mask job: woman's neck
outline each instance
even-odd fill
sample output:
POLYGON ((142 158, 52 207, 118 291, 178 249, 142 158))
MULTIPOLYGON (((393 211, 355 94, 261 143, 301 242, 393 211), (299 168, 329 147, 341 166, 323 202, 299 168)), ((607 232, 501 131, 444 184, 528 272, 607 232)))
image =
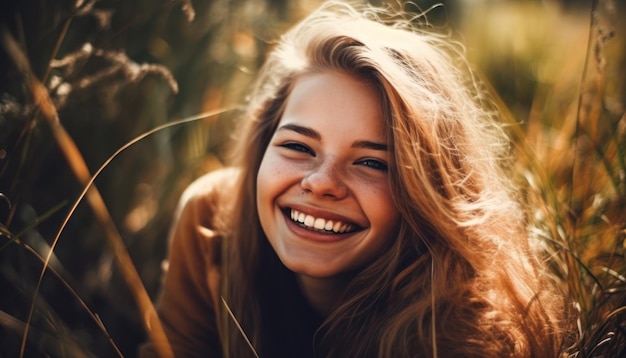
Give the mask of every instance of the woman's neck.
POLYGON ((329 315, 336 307, 340 299, 343 294, 349 279, 347 276, 337 276, 329 278, 317 278, 304 275, 297 275, 298 282, 303 294, 311 306, 320 314, 325 317, 329 315))

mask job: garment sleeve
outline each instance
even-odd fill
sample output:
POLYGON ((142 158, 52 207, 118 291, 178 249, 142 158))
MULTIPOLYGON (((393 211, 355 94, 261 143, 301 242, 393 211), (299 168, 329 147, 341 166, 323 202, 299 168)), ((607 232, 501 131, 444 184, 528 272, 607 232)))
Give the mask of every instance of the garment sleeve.
MULTIPOLYGON (((157 307, 158 313, 176 357, 221 357, 220 341, 217 328, 216 307, 215 303, 219 296, 219 266, 215 263, 219 250, 219 237, 216 233, 215 228, 219 207, 219 190, 223 189, 222 181, 229 175, 223 170, 204 176, 192 184, 183 194, 170 236, 169 261, 161 294, 157 307)), ((152 346, 148 344, 140 349, 141 358, 156 356, 152 346)))

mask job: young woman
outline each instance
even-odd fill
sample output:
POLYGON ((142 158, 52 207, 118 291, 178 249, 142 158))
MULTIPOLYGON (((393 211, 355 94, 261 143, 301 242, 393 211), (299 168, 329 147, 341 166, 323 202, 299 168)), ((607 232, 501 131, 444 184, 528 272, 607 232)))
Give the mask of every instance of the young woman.
POLYGON ((561 351, 565 305, 543 273, 529 243, 524 216, 505 171, 507 143, 483 94, 459 54, 446 38, 412 28, 408 20, 381 21, 383 10, 370 8, 359 11, 345 4, 327 3, 285 34, 264 65, 236 144, 236 155, 231 167, 203 176, 185 192, 172 234, 169 266, 158 311, 177 356, 286 357, 556 357, 561 351))

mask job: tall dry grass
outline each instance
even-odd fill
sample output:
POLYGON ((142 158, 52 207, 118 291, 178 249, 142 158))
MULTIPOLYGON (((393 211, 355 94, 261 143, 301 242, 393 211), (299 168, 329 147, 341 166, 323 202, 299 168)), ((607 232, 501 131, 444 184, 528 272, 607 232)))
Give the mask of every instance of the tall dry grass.
MULTIPOLYGON (((180 191, 197 175, 220 165, 220 149, 232 127, 232 115, 194 115, 230 106, 244 91, 269 44, 292 21, 318 2, 286 3, 282 1, 207 1, 109 2, 104 0, 57 2, 29 0, 3 10, 2 47, 0 82, 0 317, 0 354, 8 356, 135 356, 138 343, 159 332, 150 301, 156 297, 169 220, 180 191), (170 118, 184 118, 177 124, 170 118)), ((557 2, 521 1, 475 2, 465 6, 450 2, 444 15, 466 43, 470 59, 493 85, 511 122, 522 199, 529 205, 534 236, 545 251, 548 270, 571 301, 575 324, 564 354, 578 357, 625 356, 626 266, 624 259, 626 232, 626 89, 626 29, 620 20, 626 13, 625 5, 615 0, 597 0, 569 8, 557 2)), ((430 8, 430 1, 416 3, 422 8, 430 8)))
MULTIPOLYGON (((30 0, 1 5, 0 77, 0 309, 0 354, 10 356, 135 356, 138 344, 150 338, 157 342, 165 342, 152 303, 158 288, 169 222, 181 191, 193 178, 220 165, 219 148, 232 124, 222 109, 228 107, 228 100, 243 90, 250 74, 237 66, 254 66, 257 45, 250 31, 260 12, 273 10, 272 2, 257 2, 253 8, 239 1, 203 2, 194 7, 189 1, 122 2, 30 0), (234 23, 236 16, 245 19, 234 23)), ((166 356, 171 355, 165 343, 159 348, 166 356)))
POLYGON ((597 0, 573 11, 555 3, 507 2, 491 7, 480 7, 474 11, 494 12, 503 11, 503 16, 488 16, 486 22, 465 24, 469 27, 479 26, 474 57, 492 79, 510 111, 511 129, 516 141, 517 166, 523 191, 522 197, 529 206, 533 233, 546 252, 545 263, 565 294, 571 298, 575 324, 570 335, 571 346, 565 349, 566 354, 577 357, 620 357, 626 355, 626 262, 624 258, 626 242, 626 27, 621 20, 626 13, 626 6, 622 1, 597 0), (514 76, 505 76, 502 71, 512 71, 514 76))

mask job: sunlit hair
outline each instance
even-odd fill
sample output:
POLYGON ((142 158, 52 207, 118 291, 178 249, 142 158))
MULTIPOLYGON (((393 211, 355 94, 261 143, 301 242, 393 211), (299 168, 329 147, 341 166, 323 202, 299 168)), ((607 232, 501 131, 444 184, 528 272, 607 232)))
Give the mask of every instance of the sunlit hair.
MULTIPOLYGON (((564 310, 562 302, 542 274, 529 246, 524 217, 514 195, 506 171, 509 144, 497 121, 496 114, 464 60, 460 47, 445 36, 417 29, 409 19, 370 7, 357 10, 347 4, 327 3, 285 34, 267 59, 249 101, 249 107, 237 143, 235 164, 241 171, 239 194, 225 256, 224 297, 262 357, 264 341, 263 321, 272 319, 261 307, 263 285, 272 280, 288 284, 290 272, 280 264, 261 229, 256 208, 256 177, 265 150, 277 126, 295 79, 308 72, 337 71, 370 81, 378 88, 383 104, 387 135, 393 157, 389 172, 392 197, 401 217, 397 236, 380 256, 360 270, 348 286, 342 303, 326 320, 316 335, 319 357, 350 357, 485 356, 554 357, 559 355, 562 343, 560 327, 564 310)), ((221 327, 224 345, 234 357, 249 355, 249 349, 241 343, 240 334, 227 318, 221 327)))

